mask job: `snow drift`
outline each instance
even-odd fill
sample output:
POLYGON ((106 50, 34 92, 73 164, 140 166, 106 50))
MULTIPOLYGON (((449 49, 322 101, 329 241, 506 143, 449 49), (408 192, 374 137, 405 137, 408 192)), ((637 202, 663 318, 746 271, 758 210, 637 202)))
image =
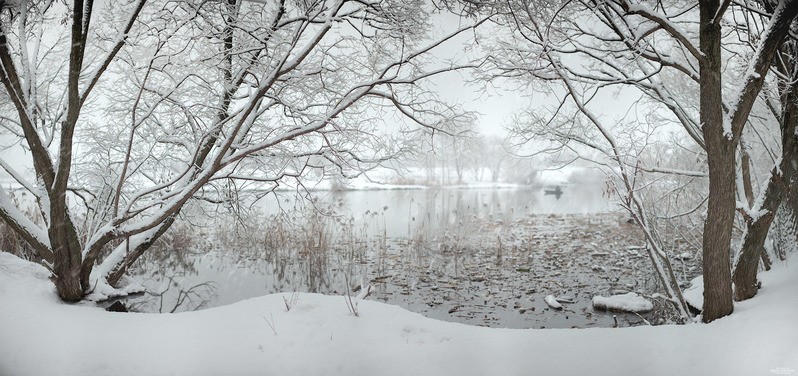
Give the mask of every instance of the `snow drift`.
POLYGON ((202 311, 173 314, 111 313, 90 305, 60 304, 45 269, 0 251, 0 375, 400 375, 666 375, 679 374, 768 375, 773 370, 798 370, 798 326, 793 318, 798 307, 798 267, 792 265, 762 275, 763 289, 754 300, 736 304, 734 315, 709 324, 615 329, 573 329, 519 330, 483 328, 429 319, 401 308, 366 300, 358 304, 359 318, 348 311, 345 297, 301 294, 287 312, 282 294, 265 296, 202 311))

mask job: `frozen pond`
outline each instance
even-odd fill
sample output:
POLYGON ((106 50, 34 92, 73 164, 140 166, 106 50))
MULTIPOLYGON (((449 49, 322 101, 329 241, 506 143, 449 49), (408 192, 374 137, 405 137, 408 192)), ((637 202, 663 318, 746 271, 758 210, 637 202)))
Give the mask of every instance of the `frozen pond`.
MULTIPOLYGON (((633 291, 649 295, 656 292, 656 282, 650 272, 642 236, 602 194, 602 187, 563 186, 560 199, 544 192, 552 187, 513 189, 437 189, 328 192, 314 193, 315 205, 306 205, 286 194, 271 195, 254 206, 271 217, 255 229, 238 230, 237 234, 216 241, 228 245, 205 252, 189 249, 150 254, 137 271, 151 293, 129 300, 135 310, 150 312, 175 312, 222 305, 261 295, 291 291, 345 294, 348 287, 357 290, 361 284, 373 286, 369 299, 395 304, 429 317, 475 325, 518 328, 614 326, 628 326, 659 320, 663 315, 662 301, 654 300, 655 311, 641 316, 594 311, 590 303, 593 296, 633 291), (563 310, 551 310, 542 299, 550 294, 567 299, 563 310)), ((677 272, 686 281, 698 272, 692 260, 675 263, 677 272)))

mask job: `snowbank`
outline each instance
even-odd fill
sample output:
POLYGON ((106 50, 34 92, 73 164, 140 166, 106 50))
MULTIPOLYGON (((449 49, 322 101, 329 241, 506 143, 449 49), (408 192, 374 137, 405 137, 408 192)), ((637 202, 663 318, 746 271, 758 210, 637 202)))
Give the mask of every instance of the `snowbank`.
POLYGON ((638 313, 651 311, 653 309, 653 305, 651 302, 634 292, 630 292, 625 294, 615 295, 608 297, 596 296, 592 298, 593 307, 599 309, 630 312, 638 312, 638 313))
POLYGON ((365 300, 358 305, 359 318, 350 313, 343 297, 301 294, 288 312, 281 293, 202 311, 174 314, 112 313, 90 306, 60 304, 44 269, 0 252, 0 375, 419 375, 670 375, 675 374, 768 375, 775 371, 798 370, 798 329, 794 319, 798 306, 798 269, 795 265, 761 275, 764 287, 756 299, 737 304, 734 315, 707 325, 602 329, 573 329, 519 330, 483 328, 432 320, 393 306, 365 300))

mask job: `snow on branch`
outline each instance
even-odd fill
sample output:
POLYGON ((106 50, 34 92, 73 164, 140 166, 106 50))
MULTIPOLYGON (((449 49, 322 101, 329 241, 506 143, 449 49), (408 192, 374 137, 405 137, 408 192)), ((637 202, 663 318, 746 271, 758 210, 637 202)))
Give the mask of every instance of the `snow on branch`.
POLYGON ((41 257, 48 262, 52 262, 54 256, 51 250, 50 242, 46 232, 37 225, 24 214, 19 209, 10 198, 4 189, 0 187, 0 216, 10 228, 26 240, 26 241, 38 254, 41 257))
POLYGON ((695 171, 658 167, 654 167, 640 166, 640 169, 647 172, 664 174, 673 175, 677 175, 690 177, 707 178, 709 174, 705 172, 695 171))
POLYGON ((728 110, 723 122, 724 130, 728 139, 739 140, 755 101, 765 80, 765 76, 769 69, 772 61, 782 43, 783 39, 788 33, 791 25, 798 14, 798 0, 782 0, 775 9, 766 30, 761 37, 747 70, 740 81, 740 86, 732 93, 732 99, 728 105, 728 110))
POLYGON ((620 0, 619 4, 625 12, 631 15, 638 15, 646 19, 654 22, 676 39, 690 52, 693 57, 699 61, 704 61, 705 57, 698 47, 688 36, 690 34, 679 25, 673 22, 666 16, 656 11, 645 5, 638 3, 631 3, 625 0, 620 0))
POLYGON ((0 158, 0 167, 4 170, 18 183, 27 191, 34 195, 36 198, 41 198, 43 194, 40 189, 36 188, 29 180, 24 177, 15 169, 6 162, 4 158, 0 158))

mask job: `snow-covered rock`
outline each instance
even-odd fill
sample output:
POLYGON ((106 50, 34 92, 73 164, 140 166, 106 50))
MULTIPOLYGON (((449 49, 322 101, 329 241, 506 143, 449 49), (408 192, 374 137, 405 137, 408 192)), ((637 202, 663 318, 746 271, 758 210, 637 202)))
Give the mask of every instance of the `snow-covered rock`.
POLYGON ((557 309, 561 309, 563 308, 554 295, 547 295, 544 299, 547 305, 548 305, 552 308, 557 309))
POLYGON ((646 312, 653 309, 653 305, 651 302, 634 292, 630 292, 622 295, 614 295, 609 297, 595 296, 592 301, 594 308, 619 311, 632 312, 646 312))

